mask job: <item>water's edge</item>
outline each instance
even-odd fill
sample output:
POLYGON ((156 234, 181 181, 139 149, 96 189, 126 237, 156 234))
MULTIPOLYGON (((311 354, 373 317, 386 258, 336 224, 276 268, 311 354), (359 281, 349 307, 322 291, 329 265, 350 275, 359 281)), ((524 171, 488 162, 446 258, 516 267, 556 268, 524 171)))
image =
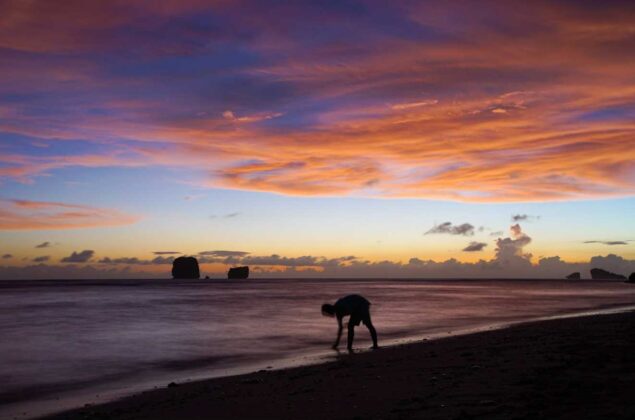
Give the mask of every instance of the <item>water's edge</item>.
MULTIPOLYGON (((0 413, 2 417, 24 419, 41 417, 66 411, 88 405, 101 404, 125 398, 141 392, 149 391, 162 387, 173 381, 179 383, 202 381, 217 378, 241 375, 255 372, 261 370, 278 370, 310 365, 328 363, 334 361, 341 353, 328 350, 304 355, 259 362, 255 364, 215 371, 215 373, 203 372, 175 375, 168 380, 164 377, 142 380, 127 384, 123 388, 119 382, 116 389, 112 389, 113 384, 104 384, 94 387, 82 393, 74 392, 63 393, 56 396, 36 401, 23 402, 3 407, 0 413)), ((527 324, 544 321, 591 316, 614 314, 635 311, 635 305, 622 305, 618 306, 608 306, 547 316, 531 317, 510 322, 493 323, 441 333, 421 336, 417 335, 391 340, 385 340, 379 344, 383 347, 402 346, 421 342, 502 329, 527 324)), ((355 352, 365 352, 370 350, 363 349, 355 352)))

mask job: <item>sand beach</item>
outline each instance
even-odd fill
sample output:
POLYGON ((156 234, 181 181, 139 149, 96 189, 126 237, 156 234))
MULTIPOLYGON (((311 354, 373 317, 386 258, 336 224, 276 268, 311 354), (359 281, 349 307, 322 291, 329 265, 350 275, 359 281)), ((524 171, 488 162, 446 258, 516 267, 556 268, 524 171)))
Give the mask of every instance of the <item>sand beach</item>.
POLYGON ((145 392, 108 404, 86 407, 52 416, 46 419, 178 419, 271 418, 282 419, 315 418, 348 419, 389 418, 462 419, 476 418, 501 419, 634 418, 635 404, 632 395, 635 385, 635 312, 552 320, 523 324, 504 329, 409 344, 349 355, 344 353, 335 362, 275 371, 260 371, 252 374, 181 384, 166 384, 165 388, 145 392))

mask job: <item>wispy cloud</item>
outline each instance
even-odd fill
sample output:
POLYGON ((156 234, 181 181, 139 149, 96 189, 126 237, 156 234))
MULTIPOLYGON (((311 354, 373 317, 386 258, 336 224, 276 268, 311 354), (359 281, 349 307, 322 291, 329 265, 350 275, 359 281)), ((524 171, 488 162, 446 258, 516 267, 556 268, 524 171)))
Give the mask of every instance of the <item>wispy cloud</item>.
POLYGON ((230 110, 227 110, 222 113, 222 117, 227 120, 242 123, 247 123, 256 122, 260 121, 267 120, 279 117, 283 115, 282 113, 268 113, 255 115, 245 116, 236 116, 234 112, 230 110))
POLYGON ((29 137, 29 142, 50 145, 33 152, 14 145, 0 155, 0 177, 26 182, 70 168, 141 167, 181 167, 202 175, 198 182, 202 186, 313 196, 349 195, 443 199, 475 202, 536 201, 633 196, 635 91, 632 87, 632 32, 634 15, 631 4, 609 2, 600 8, 592 2, 528 2, 510 7, 493 2, 485 4, 382 3, 367 5, 362 13, 333 4, 250 4, 248 14, 242 4, 228 1, 211 7, 204 2, 165 1, 162 6, 83 2, 49 7, 43 2, 11 2, 4 9, 0 40, 5 65, 0 69, 0 131, 29 137), (56 155, 54 143, 82 140, 89 153, 56 155), (277 15, 275 26, 267 16, 277 15), (316 26, 324 35, 315 38, 316 26))
POLYGON ((199 252, 198 256, 199 255, 204 256, 227 257, 242 257, 247 255, 251 253, 247 252, 241 251, 215 250, 212 250, 214 251, 205 251, 199 252))
POLYGON ((46 242, 41 243, 35 246, 35 248, 46 248, 51 246, 50 242, 46 241, 46 242))
POLYGON ((40 256, 33 258, 32 261, 35 262, 39 263, 48 261, 50 258, 50 256, 40 256))
POLYGON ((427 99, 429 100, 424 100, 415 102, 403 103, 393 105, 390 107, 394 110, 404 110, 426 106, 434 105, 438 103, 438 100, 434 99, 427 99))
MULTIPOLYGON (((23 200, 0 200, 4 208, 0 210, 0 230, 51 230, 85 228, 116 226, 132 224, 139 220, 138 216, 130 215, 117 210, 93 207, 89 206, 56 202, 50 202, 23 200)), ((37 246, 38 249, 51 245, 46 242, 37 246)))

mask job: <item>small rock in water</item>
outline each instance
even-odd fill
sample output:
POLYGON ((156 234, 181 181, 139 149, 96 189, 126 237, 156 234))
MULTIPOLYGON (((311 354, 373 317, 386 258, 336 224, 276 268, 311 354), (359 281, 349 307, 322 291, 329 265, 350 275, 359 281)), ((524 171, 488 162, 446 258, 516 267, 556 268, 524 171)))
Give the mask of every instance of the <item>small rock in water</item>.
POLYGON ((170 382, 167 386, 169 388, 173 388, 179 386, 178 384, 174 382, 170 382))

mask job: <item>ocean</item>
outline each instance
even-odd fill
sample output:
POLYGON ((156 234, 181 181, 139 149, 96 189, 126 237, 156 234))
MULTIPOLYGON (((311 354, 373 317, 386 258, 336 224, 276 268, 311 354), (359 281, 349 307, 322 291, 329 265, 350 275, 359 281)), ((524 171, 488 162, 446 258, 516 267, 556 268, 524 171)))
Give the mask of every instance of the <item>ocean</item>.
MULTIPOLYGON (((324 280, 195 280, 108 280, 0 281, 0 418, 27 418, 91 402, 98 402, 169 383, 328 360, 338 354, 329 348, 336 336, 336 320, 321 316, 320 305, 355 292, 371 301, 371 315, 378 333, 380 346, 492 328, 529 320, 616 309, 635 305, 635 286, 616 281, 514 280, 324 280)), ((371 344, 368 332, 361 324, 356 330, 355 349, 367 349, 371 344)), ((346 334, 344 330, 341 347, 345 348, 346 334)))

